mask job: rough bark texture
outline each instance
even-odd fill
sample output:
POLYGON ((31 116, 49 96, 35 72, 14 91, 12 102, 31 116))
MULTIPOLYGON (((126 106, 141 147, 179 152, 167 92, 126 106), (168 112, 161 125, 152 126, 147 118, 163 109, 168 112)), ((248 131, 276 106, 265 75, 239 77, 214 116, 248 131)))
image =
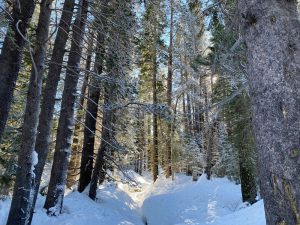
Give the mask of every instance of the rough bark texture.
POLYGON ((252 118, 259 160, 260 182, 262 195, 264 199, 267 225, 300 225, 300 145, 299 141, 300 131, 300 22, 297 10, 297 1, 261 0, 239 0, 239 12, 241 29, 248 51, 248 75, 252 108, 252 118))
POLYGON ((53 114, 54 110, 56 93, 61 71, 63 59, 65 51, 62 51, 65 49, 69 31, 75 3, 74 0, 65 0, 57 34, 55 41, 51 58, 49 70, 45 86, 43 93, 43 97, 41 106, 41 110, 39 118, 38 130, 37 135, 35 146, 35 150, 38 154, 38 163, 35 167, 34 174, 35 172, 34 190, 33 203, 31 209, 31 222, 35 204, 37 197, 41 179, 48 153, 49 146, 51 141, 52 119, 53 114))
POLYGON ((73 131, 74 117, 74 109, 77 93, 77 85, 79 77, 80 69, 79 67, 80 63, 85 26, 87 18, 88 2, 89 1, 83 0, 80 3, 80 7, 75 22, 74 20, 71 48, 67 66, 66 76, 64 89, 62 99, 61 110, 57 133, 55 150, 51 175, 47 197, 44 208, 45 207, 49 215, 57 215, 61 213, 67 176, 68 161, 71 151, 71 139, 73 131))
MULTIPOLYGON (((100 81, 96 77, 92 77, 91 82, 89 88, 89 98, 87 104, 87 112, 85 117, 85 121, 84 138, 82 151, 80 171, 80 174, 78 190, 80 192, 84 191, 84 190, 91 181, 93 166, 94 151, 95 139, 96 128, 98 108, 98 104, 100 96, 100 81)), ((94 71, 96 74, 101 75, 103 70, 103 60, 105 51, 104 46, 104 37, 103 29, 98 32, 97 43, 97 47, 94 71)))
POLYGON ((81 94, 77 111, 76 122, 75 126, 74 131, 72 146, 72 151, 70 160, 68 168, 67 181, 67 187, 70 188, 76 183, 79 174, 80 168, 80 163, 81 159, 80 154, 82 143, 81 139, 80 134, 82 131, 82 120, 84 113, 85 95, 89 80, 89 73, 91 65, 92 49, 93 42, 91 41, 90 40, 88 48, 86 64, 85 69, 86 71, 84 80, 81 89, 81 94))
POLYGON ((20 1, 13 1, 13 10, 12 15, 13 21, 11 21, 9 28, 4 41, 0 57, 0 123, 0 143, 2 138, 5 127, 8 117, 10 107, 13 97, 13 93, 17 79, 20 68, 22 57, 23 50, 26 43, 26 41, 22 36, 26 37, 26 31, 29 26, 30 21, 35 7, 35 1, 33 0, 18 2, 20 1))
POLYGON ((21 151, 20 151, 19 156, 16 180, 14 190, 12 202, 7 223, 7 225, 27 225, 31 223, 30 216, 34 193, 34 179, 35 181, 34 167, 37 163, 35 157, 36 152, 34 150, 36 138, 38 122, 38 118, 40 110, 40 103, 45 62, 46 48, 46 43, 48 39, 52 0, 43 0, 41 3, 39 20, 36 32, 36 42, 33 57, 29 87, 22 131, 21 151))

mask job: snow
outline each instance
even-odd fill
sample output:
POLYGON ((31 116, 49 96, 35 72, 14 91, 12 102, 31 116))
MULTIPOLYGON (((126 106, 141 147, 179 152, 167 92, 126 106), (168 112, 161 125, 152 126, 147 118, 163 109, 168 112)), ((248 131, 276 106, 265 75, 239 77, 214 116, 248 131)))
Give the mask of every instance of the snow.
POLYGON ((31 173, 34 178, 35 176, 35 175, 34 171, 35 167, 38 163, 38 153, 34 150, 32 153, 31 162, 32 160, 31 169, 31 173))
POLYGON ((153 225, 181 225, 185 224, 196 225, 202 225, 206 224, 217 225, 265 225, 264 210, 262 200, 252 206, 247 207, 242 202, 242 198, 240 189, 240 185, 236 185, 225 178, 214 178, 209 182, 203 174, 196 183, 190 180, 191 178, 184 175, 177 175, 173 183, 169 178, 168 180, 162 177, 152 186, 150 193, 142 205, 143 214, 147 219, 148 224, 153 225))
MULTIPOLYGON (((97 225, 101 224, 110 225, 144 225, 146 220, 148 225, 204 225, 208 224, 213 225, 265 225, 264 209, 262 200, 251 206, 243 204, 241 198, 240 186, 236 185, 225 178, 213 178, 210 182, 202 175, 197 182, 193 182, 191 177, 180 174, 176 174, 174 182, 170 179, 166 179, 161 175, 153 185, 151 174, 146 173, 143 177, 131 171, 129 171, 125 176, 121 173, 113 175, 117 178, 127 179, 128 181, 135 180, 138 185, 132 185, 132 183, 112 182, 107 182, 99 187, 97 194, 97 201, 92 201, 87 195, 87 193, 69 192, 65 198, 64 203, 63 211, 61 215, 57 217, 48 217, 43 207, 45 197, 39 195, 32 225, 38 225, 42 224, 53 225, 97 225)), ((0 225, 5 225, 10 203, 9 199, 0 202, 0 225)))
POLYGON ((5 221, 6 222, 9 211, 9 209, 11 201, 9 199, 5 199, 1 201, 0 202, 0 225, 5 225, 5 221))

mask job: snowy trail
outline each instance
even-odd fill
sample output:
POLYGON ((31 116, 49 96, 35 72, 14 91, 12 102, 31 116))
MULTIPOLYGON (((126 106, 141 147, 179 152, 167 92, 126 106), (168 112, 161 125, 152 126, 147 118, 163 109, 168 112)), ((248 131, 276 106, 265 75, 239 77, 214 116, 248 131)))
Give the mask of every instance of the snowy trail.
MULTIPOLYGON (((59 217, 48 217, 42 207, 45 199, 44 197, 39 196, 32 225, 97 225, 101 224, 110 225, 145 225, 147 220, 147 225, 257 225, 265 225, 263 202, 260 201, 252 206, 247 207, 242 203, 240 190, 240 186, 236 185, 225 178, 215 178, 209 181, 203 176, 196 182, 192 182, 190 177, 183 175, 176 175, 175 180, 166 179, 161 175, 153 185, 151 174, 147 174, 140 176, 133 172, 128 172, 128 175, 138 182, 139 186, 131 186, 120 182, 112 183, 106 183, 99 188, 97 195, 99 200, 95 202, 88 198, 86 193, 81 194, 77 192, 70 193, 65 197, 63 212, 59 217)), ((0 202, 0 225, 5 225, 7 215, 9 208, 10 200, 0 202)))
POLYGON ((140 182, 142 187, 140 192, 132 192, 123 186, 119 187, 130 196, 140 208, 142 216, 146 219, 148 225, 182 225, 186 224, 193 225, 203 225, 207 224, 216 225, 265 225, 263 202, 261 201, 249 207, 242 203, 242 198, 239 184, 236 185, 225 178, 213 178, 210 182, 202 175, 197 182, 193 182, 190 177, 178 174, 173 182, 171 179, 166 179, 162 176, 153 184, 150 176, 146 174, 143 178, 135 174, 135 178, 140 182))

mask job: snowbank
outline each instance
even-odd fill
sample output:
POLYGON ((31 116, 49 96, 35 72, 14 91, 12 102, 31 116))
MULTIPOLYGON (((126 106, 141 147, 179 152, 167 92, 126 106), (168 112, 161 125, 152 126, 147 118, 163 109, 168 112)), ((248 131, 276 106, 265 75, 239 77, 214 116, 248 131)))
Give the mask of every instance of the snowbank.
MULTIPOLYGON (((73 192, 66 196, 64 203, 63 212, 59 217, 48 217, 43 207, 45 197, 39 196, 36 208, 36 212, 34 215, 32 225, 43 225, 41 224, 50 225, 97 225, 101 224, 110 225, 145 225, 136 210, 136 205, 126 193, 117 189, 115 185, 107 184, 105 186, 101 186, 96 197, 100 200, 96 202, 91 200, 86 194, 82 194, 77 192, 73 192)), ((10 203, 8 200, 0 203, 0 225, 5 225, 10 203)))
MULTIPOLYGON (((130 180, 135 179, 138 184, 137 186, 116 182, 106 183, 99 188, 97 195, 98 201, 93 201, 84 193, 72 192, 67 194, 65 198, 63 212, 59 217, 48 217, 43 208, 45 197, 39 196, 32 225, 97 225, 101 224, 110 225, 145 225, 145 221, 150 225, 204 225, 208 224, 213 225, 266 225, 262 200, 248 208, 243 204, 239 185, 236 185, 225 178, 213 178, 210 182, 203 176, 196 182, 192 182, 190 177, 183 175, 176 175, 175 180, 166 179, 161 175, 153 185, 151 173, 141 176, 129 170, 126 176, 122 175, 117 176, 130 180)), ((5 225, 10 203, 10 199, 0 202, 0 225, 5 225)))

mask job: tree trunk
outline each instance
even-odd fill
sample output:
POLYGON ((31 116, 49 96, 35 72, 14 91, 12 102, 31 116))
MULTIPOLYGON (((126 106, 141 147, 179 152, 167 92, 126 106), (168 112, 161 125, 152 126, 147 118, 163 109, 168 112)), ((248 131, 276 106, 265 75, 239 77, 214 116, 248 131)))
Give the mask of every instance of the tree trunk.
POLYGON ((89 44, 87 52, 87 57, 85 69, 86 70, 85 75, 84 81, 81 90, 81 94, 79 102, 79 104, 77 112, 76 124, 75 124, 73 140, 72 145, 72 150, 70 162, 68 167, 67 182, 67 187, 70 188, 76 183, 80 168, 79 169, 80 165, 81 157, 80 159, 81 140, 80 135, 82 127, 82 120, 84 113, 85 95, 89 80, 90 71, 92 54, 93 46, 93 37, 92 37, 89 43, 87 44, 89 44))
POLYGON ((207 138, 206 151, 206 164, 207 162, 206 169, 207 179, 210 180, 211 178, 211 172, 213 165, 213 152, 214 138, 215 130, 217 126, 217 122, 216 121, 212 121, 208 128, 207 138))
POLYGON ((101 144, 100 144, 92 176, 91 181, 89 193, 89 197, 94 200, 96 199, 96 194, 98 182, 101 183, 104 181, 105 175, 105 162, 104 158, 105 154, 113 144, 112 142, 114 135, 113 128, 112 123, 113 125, 113 120, 114 114, 113 116, 113 111, 109 110, 109 108, 112 102, 113 94, 113 89, 111 85, 112 84, 106 84, 104 98, 104 109, 102 123, 101 144))
POLYGON ((173 48, 173 0, 170 0, 171 13, 170 24, 170 35, 169 39, 170 39, 169 49, 168 68, 167 89, 167 104, 169 108, 170 114, 170 121, 168 121, 167 126, 167 130, 166 151, 165 160, 166 162, 165 168, 165 172, 166 178, 169 178, 172 174, 172 124, 173 120, 172 109, 172 76, 173 70, 172 72, 173 60, 173 52, 172 54, 173 48))
POLYGON ((55 150, 51 175, 48 192, 44 208, 45 207, 49 215, 57 215, 61 213, 62 207, 67 176, 68 160, 71 150, 71 139, 73 131, 72 131, 74 120, 74 107, 77 95, 76 92, 80 69, 79 67, 80 63, 85 26, 87 18, 88 5, 88 1, 82 0, 80 3, 80 7, 75 22, 74 20, 71 48, 67 66, 66 76, 64 89, 62 98, 61 109, 57 133, 55 150))
POLYGON ((31 208, 33 203, 34 189, 34 178, 35 180, 34 168, 37 163, 37 154, 34 149, 35 145, 37 131, 40 101, 41 97, 43 75, 44 73, 45 59, 49 28, 50 21, 52 0, 43 0, 41 3, 39 19, 36 34, 36 42, 33 57, 29 87, 22 131, 21 148, 19 155, 19 158, 12 202, 7 223, 7 225, 27 225, 31 223, 30 218, 31 208))
POLYGON ((153 139, 152 158, 152 163, 153 181, 155 182, 158 176, 158 117, 157 103, 158 103, 157 96, 157 64, 156 59, 157 61, 156 54, 156 50, 154 51, 153 62, 153 76, 152 80, 153 96, 153 105, 154 109, 153 118, 153 139))
POLYGON ((299 137, 300 133, 300 30, 299 14, 297 10, 297 1, 280 1, 270 0, 266 1, 254 0, 239 0, 239 12, 242 34, 246 44, 248 53, 248 75, 252 108, 252 119, 258 153, 261 191, 264 200, 267 225, 300 225, 300 220, 300 149, 299 137))
POLYGON ((136 156, 137 166, 137 173, 142 174, 143 166, 144 162, 143 157, 144 159, 145 146, 146 142, 145 137, 145 125, 144 120, 145 122, 145 116, 143 112, 138 111, 137 114, 137 127, 138 131, 136 135, 136 141, 138 152, 136 156))
MULTIPOLYGON (((249 166, 247 166, 247 161, 245 161, 250 159, 244 159, 246 158, 242 155, 240 153, 241 150, 239 150, 239 169, 240 173, 241 186, 243 202, 248 202, 251 204, 255 203, 257 194, 255 177, 252 175, 254 175, 252 170, 251 170, 249 166)), ((244 149, 248 150, 247 148, 244 149)))
POLYGON ((146 117, 147 134, 147 167, 148 171, 151 171, 152 169, 152 147, 150 146, 152 146, 151 142, 152 144, 151 131, 151 117, 152 116, 148 115, 146 117))
MULTIPOLYGON (((84 191, 84 190, 91 181, 92 172, 93 168, 94 148, 95 144, 95 137, 97 118, 98 108, 98 104, 100 96, 100 80, 93 76, 91 79, 91 84, 89 87, 89 98, 87 104, 87 111, 85 119, 84 139, 83 144, 81 161, 79 182, 78 191, 80 192, 84 191)), ((105 50, 104 47, 104 38, 105 38, 103 29, 98 32, 97 43, 97 51, 96 55, 94 72, 99 75, 101 75, 103 70, 103 62, 105 50)))
POLYGON ((68 32, 69 32, 75 3, 74 0, 65 0, 57 34, 55 41, 51 58, 49 70, 45 86, 43 93, 43 97, 41 106, 41 110, 39 118, 38 130, 37 135, 35 146, 35 150, 38 155, 38 163, 35 167, 34 171, 35 175, 33 201, 30 214, 31 216, 30 220, 31 222, 37 197, 41 179, 45 163, 47 158, 49 146, 51 142, 52 118, 54 110, 56 93, 61 71, 64 53, 65 46, 68 39, 68 32))
POLYGON ((13 97, 13 93, 19 72, 22 59, 23 51, 26 41, 23 37, 26 37, 26 31, 29 26, 32 15, 34 11, 35 5, 35 0, 30 0, 26 1, 13 1, 13 10, 12 15, 13 21, 11 21, 8 31, 5 38, 1 52, 0 59, 0 125, 0 144, 2 138, 5 127, 8 117, 10 107, 13 97))

